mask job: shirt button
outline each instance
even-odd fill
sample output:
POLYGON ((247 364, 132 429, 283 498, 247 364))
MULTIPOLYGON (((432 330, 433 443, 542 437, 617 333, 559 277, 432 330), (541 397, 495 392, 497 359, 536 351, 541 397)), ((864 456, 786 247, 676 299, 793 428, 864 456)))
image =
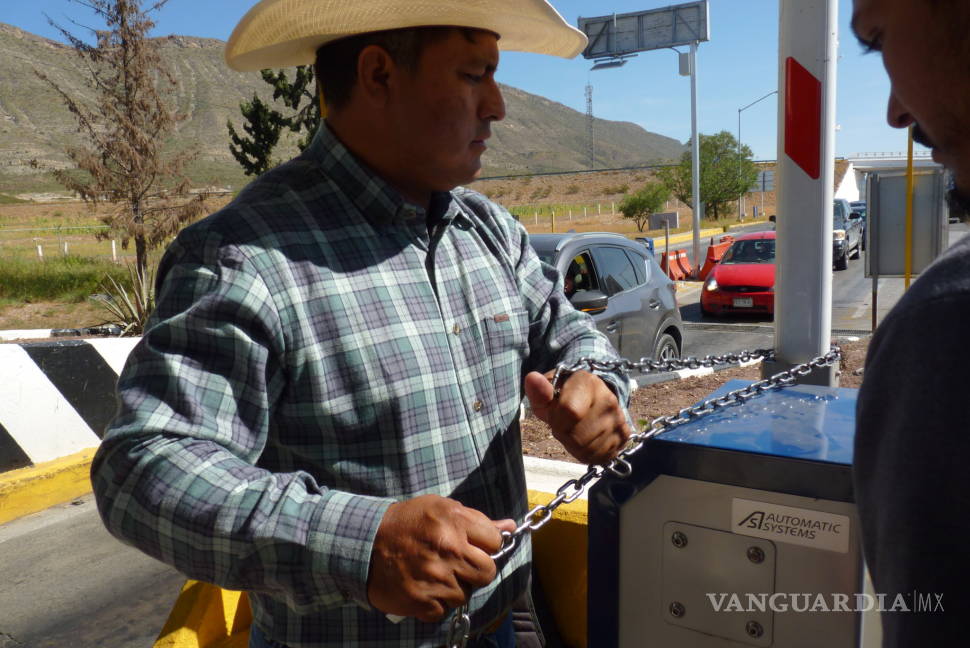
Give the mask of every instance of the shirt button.
POLYGON ((453 327, 453 332, 455 335, 459 335, 461 330, 459 325, 456 322, 453 327))
POLYGON ((478 400, 476 400, 473 405, 473 409, 477 412, 481 410, 483 406, 483 405, 482 401, 478 400))

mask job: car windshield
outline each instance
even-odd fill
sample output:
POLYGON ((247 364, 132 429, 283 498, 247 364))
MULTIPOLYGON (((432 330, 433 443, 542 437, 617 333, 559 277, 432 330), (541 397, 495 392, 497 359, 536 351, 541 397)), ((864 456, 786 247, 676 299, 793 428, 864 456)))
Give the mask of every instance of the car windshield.
POLYGON ((739 240, 734 242, 722 256, 721 264, 746 264, 773 263, 775 259, 775 239, 754 239, 752 240, 739 240))

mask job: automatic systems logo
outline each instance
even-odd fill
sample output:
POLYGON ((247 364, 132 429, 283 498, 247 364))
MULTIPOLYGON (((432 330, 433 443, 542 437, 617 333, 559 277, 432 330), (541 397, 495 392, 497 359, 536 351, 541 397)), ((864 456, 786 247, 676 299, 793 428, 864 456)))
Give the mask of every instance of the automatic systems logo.
POLYGON ((784 535, 815 540, 820 533, 829 533, 836 534, 840 533, 841 523, 786 514, 778 514, 761 510, 750 513, 737 525, 778 535, 784 535))
POLYGON ((845 553, 849 551, 850 519, 845 515, 823 511, 798 508, 764 502, 733 498, 732 503, 732 526, 735 533, 831 551, 845 553))

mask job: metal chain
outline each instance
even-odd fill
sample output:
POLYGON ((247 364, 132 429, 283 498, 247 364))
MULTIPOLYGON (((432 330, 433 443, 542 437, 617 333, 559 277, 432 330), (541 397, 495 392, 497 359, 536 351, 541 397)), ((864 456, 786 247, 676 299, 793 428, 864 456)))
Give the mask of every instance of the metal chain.
MULTIPOLYGON (((808 375, 815 369, 832 365, 840 360, 842 354, 839 346, 833 345, 828 353, 737 390, 680 410, 674 414, 653 419, 648 429, 632 434, 626 445, 609 464, 591 466, 583 476, 566 481, 556 492, 555 497, 546 504, 536 506, 526 514, 522 523, 512 532, 502 531, 502 547, 490 558, 497 560, 515 551, 521 537, 538 530, 552 519, 556 510, 564 503, 570 503, 580 498, 590 485, 608 472, 620 478, 630 477, 633 467, 627 459, 643 448, 648 440, 662 433, 730 406, 743 403, 761 394, 794 384, 798 377, 808 375)), ((651 359, 607 361, 583 358, 571 366, 558 365, 553 377, 554 397, 558 397, 562 384, 569 375, 579 370, 600 371, 619 371, 626 375, 634 371, 644 374, 740 363, 774 358, 774 349, 757 349, 722 355, 708 355, 701 359, 695 358, 660 360, 651 359)), ((470 625, 469 609, 467 603, 456 609, 448 634, 448 648, 464 648, 469 637, 470 625)))
MULTIPOLYGON (((811 373, 815 369, 832 365, 841 359, 841 349, 834 345, 828 353, 740 389, 680 410, 675 414, 653 419, 648 429, 632 434, 626 445, 608 465, 591 466, 583 476, 566 481, 556 492, 555 497, 546 504, 537 506, 528 512, 514 532, 502 531, 503 543, 498 552, 491 557, 496 560, 512 552, 523 535, 536 531, 551 520, 556 509, 563 504, 572 502, 580 498, 590 485, 608 472, 623 479, 633 473, 628 458, 641 450, 647 441, 661 433, 729 406, 743 403, 760 394, 794 384, 797 378, 811 373)), ((768 349, 760 349, 721 356, 708 355, 703 359, 690 358, 683 360, 656 361, 645 359, 635 362, 624 360, 606 362, 584 358, 571 367, 559 365, 553 379, 554 393, 558 394, 560 383, 573 372, 584 369, 605 371, 618 370, 626 372, 634 368, 644 373, 655 371, 669 371, 668 367, 687 368, 712 367, 719 364, 744 362, 754 359, 772 359, 775 351, 768 349)))

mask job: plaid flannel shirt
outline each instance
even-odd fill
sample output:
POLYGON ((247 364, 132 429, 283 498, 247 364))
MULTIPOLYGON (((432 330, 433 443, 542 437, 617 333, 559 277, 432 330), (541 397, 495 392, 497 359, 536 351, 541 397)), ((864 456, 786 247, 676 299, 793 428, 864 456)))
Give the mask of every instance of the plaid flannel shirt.
MULTIPOLYGON (((587 356, 612 359, 616 354, 588 317, 569 306, 556 271, 538 260, 523 229, 505 210, 476 193, 461 188, 433 196, 430 235, 426 211, 412 205, 354 158, 325 125, 303 155, 260 177, 224 209, 179 233, 160 264, 157 308, 142 340, 132 352, 118 384, 120 408, 91 467, 101 515, 111 533, 196 579, 250 592, 255 621, 271 639, 293 646, 431 646, 444 644, 447 626, 408 619, 396 625, 368 605, 366 589, 372 543, 385 510, 392 502, 430 493, 454 498, 494 519, 522 517, 527 507, 518 418, 524 374, 587 356)), ((474 593, 471 603, 473 629, 481 629, 501 614, 526 587, 532 549, 527 542, 501 564, 496 581, 474 593)), ((629 386, 621 376, 603 376, 626 405, 629 386)))

